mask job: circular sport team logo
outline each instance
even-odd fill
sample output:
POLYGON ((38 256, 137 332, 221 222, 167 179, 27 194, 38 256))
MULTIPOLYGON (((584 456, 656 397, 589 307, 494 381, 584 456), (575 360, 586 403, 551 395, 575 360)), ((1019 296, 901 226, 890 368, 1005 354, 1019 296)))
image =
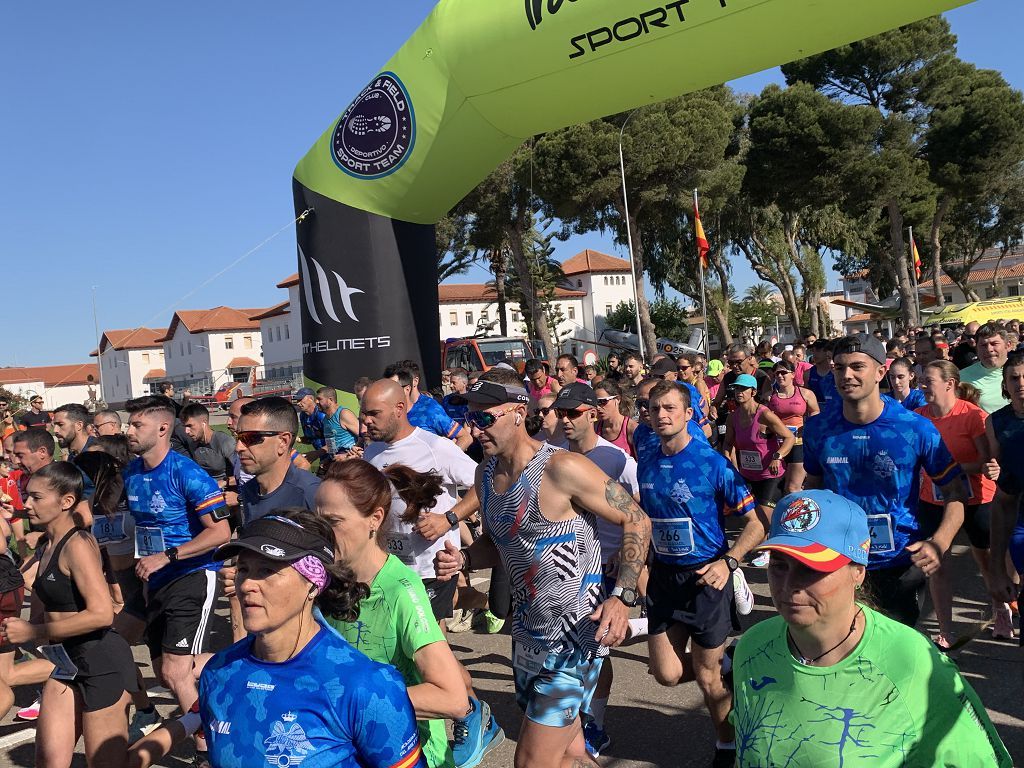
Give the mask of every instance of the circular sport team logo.
POLYGON ((783 529, 792 533, 798 533, 805 532, 815 527, 820 520, 820 508, 812 499, 802 498, 794 501, 788 508, 784 514, 780 524, 783 529))
POLYGON ((342 171, 357 178, 372 179, 384 177, 398 170, 407 159, 415 144, 415 119, 412 104, 405 86, 397 76, 388 71, 379 75, 364 89, 343 114, 334 131, 331 142, 332 158, 342 171))

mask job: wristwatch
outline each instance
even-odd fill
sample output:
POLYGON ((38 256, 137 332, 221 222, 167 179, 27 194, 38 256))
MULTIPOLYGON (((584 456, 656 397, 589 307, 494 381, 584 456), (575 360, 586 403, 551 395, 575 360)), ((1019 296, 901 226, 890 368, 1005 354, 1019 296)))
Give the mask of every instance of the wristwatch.
POLYGON ((165 556, 167 556, 168 560, 172 563, 178 560, 178 547, 170 547, 164 551, 165 556))
POLYGON ((449 511, 444 514, 444 516, 452 528, 458 527, 460 521, 457 515, 453 511, 449 511))
POLYGON ((639 598, 637 590, 630 588, 624 588, 616 586, 611 592, 610 597, 616 597, 625 605, 630 608, 634 607, 638 604, 639 598))
POLYGON ((734 558, 728 555, 724 555, 722 559, 726 562, 730 572, 735 572, 739 567, 738 561, 734 558))
POLYGON ((781 461, 783 457, 781 455, 778 451, 774 451, 772 455, 772 459, 775 460, 781 461))

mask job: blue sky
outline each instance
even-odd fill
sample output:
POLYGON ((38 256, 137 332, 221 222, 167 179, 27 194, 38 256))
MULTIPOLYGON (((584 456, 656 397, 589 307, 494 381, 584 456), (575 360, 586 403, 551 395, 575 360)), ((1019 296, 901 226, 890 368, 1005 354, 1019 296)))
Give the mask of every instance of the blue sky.
MULTIPOLYGON (((116 1, 101 3, 6 3, 0 17, 0 77, 4 119, 0 120, 0 262, 3 266, 0 365, 42 365, 84 361, 95 343, 91 298, 95 286, 100 328, 167 325, 172 308, 201 308, 219 305, 266 307, 285 298, 274 284, 295 270, 294 233, 290 228, 240 265, 179 303, 182 297, 292 220, 291 174, 297 160, 373 74, 408 37, 435 3, 426 0, 376 0, 372 2, 220 3, 147 4, 116 1)), ((964 59, 1001 71, 1015 87, 1024 88, 1018 36, 1024 25, 1024 4, 1017 0, 981 0, 949 14, 964 59)), ((562 259, 587 246, 622 254, 623 250, 596 234, 572 239, 558 250, 562 259)), ((734 82, 737 89, 754 92, 780 77, 776 69, 734 82)), ((741 289, 755 281, 749 268, 738 262, 736 272, 741 289)), ((487 280, 480 269, 460 280, 487 280)))

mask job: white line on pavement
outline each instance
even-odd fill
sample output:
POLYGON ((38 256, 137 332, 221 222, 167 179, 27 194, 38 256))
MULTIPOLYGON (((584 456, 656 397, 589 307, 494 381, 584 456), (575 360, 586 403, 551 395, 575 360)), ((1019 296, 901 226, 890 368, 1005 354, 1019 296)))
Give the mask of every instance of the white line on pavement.
POLYGON ((31 739, 34 739, 36 731, 34 727, 28 727, 22 730, 17 731, 0 738, 0 750, 5 750, 31 739))

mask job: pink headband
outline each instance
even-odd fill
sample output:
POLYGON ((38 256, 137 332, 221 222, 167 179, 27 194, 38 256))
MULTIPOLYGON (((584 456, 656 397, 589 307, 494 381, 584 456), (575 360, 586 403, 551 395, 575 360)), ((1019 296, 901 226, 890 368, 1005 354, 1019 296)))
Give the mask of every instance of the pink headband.
POLYGON ((316 557, 312 555, 307 555, 301 559, 291 563, 292 567, 317 588, 317 594, 321 594, 330 582, 331 578, 324 564, 316 557))

